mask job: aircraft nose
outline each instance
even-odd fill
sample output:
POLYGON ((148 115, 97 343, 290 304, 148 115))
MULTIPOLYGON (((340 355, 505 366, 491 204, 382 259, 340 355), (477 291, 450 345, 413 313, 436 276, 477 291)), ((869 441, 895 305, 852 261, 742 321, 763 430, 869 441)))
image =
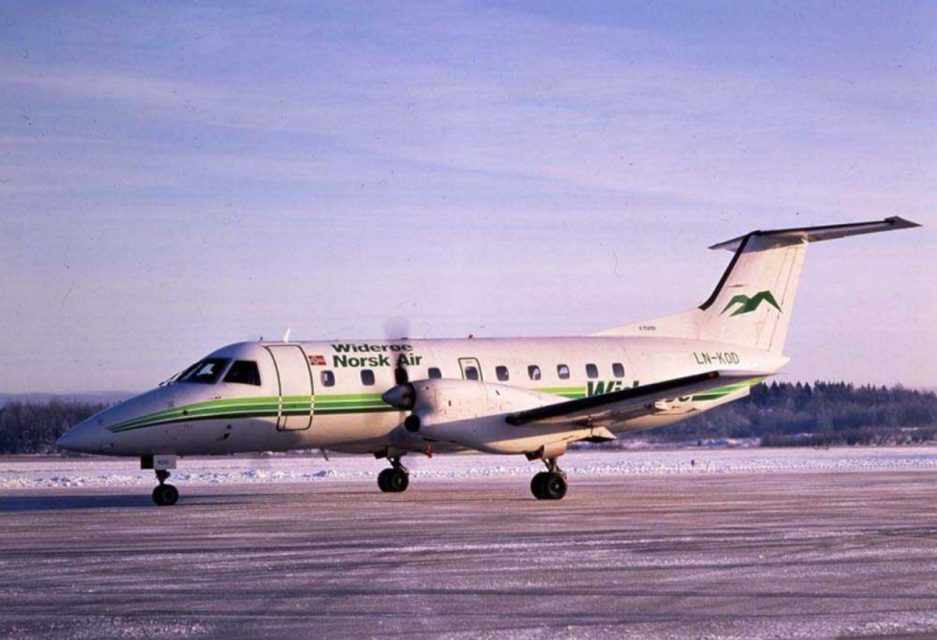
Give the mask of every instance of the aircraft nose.
POLYGON ((95 423, 89 419, 79 423, 57 439, 56 443, 58 447, 74 451, 89 453, 96 453, 103 452, 108 446, 111 434, 101 425, 95 423))

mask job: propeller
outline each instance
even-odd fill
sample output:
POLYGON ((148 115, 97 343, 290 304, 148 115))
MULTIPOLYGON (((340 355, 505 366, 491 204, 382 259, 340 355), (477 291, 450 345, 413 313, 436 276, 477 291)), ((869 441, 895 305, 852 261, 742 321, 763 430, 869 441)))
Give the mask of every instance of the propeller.
MULTIPOLYGON (((409 339, 409 323, 405 317, 390 317, 384 324, 384 329, 385 337, 388 342, 400 342, 409 339)), ((402 351, 397 359, 394 370, 395 384, 400 385, 405 384, 409 382, 409 373, 406 367, 407 362, 402 351)))
MULTIPOLYGON (((416 402, 416 390, 411 382, 405 353, 401 352, 398 356, 394 371, 395 385, 386 391, 382 396, 384 402, 402 411, 412 411, 416 402)), ((410 328, 409 321, 401 315, 387 319, 384 324, 384 333, 388 342, 397 342, 404 341, 409 338, 410 328)), ((405 428, 412 433, 420 429, 420 421, 418 416, 411 414, 404 421, 405 428)))

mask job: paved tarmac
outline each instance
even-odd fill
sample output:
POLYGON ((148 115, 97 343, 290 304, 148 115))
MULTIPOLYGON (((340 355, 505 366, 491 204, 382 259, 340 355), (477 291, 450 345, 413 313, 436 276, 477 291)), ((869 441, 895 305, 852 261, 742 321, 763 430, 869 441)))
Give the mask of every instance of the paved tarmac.
POLYGON ((140 488, 19 490, 0 492, 0 638, 330 638, 335 637, 476 638, 799 638, 846 637, 937 638, 937 473, 905 472, 749 474, 572 479, 568 497, 560 502, 536 502, 518 479, 413 482, 405 495, 384 495, 368 482, 183 487, 178 506, 158 509, 140 488))

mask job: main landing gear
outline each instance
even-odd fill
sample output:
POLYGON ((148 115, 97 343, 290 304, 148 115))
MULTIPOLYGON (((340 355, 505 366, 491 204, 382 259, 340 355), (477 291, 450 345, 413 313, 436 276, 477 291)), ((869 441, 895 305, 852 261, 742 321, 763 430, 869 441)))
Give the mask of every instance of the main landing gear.
POLYGON ((531 493, 539 500, 560 500, 566 495, 567 489, 566 474, 559 467, 555 458, 548 458, 543 460, 547 467, 547 471, 536 474, 531 481, 531 493))
POLYGON ((409 472, 401 463, 399 457, 388 458, 392 465, 392 467, 381 471, 378 477, 378 485, 381 490, 386 493, 397 493, 405 491, 408 487, 409 483, 409 472))
POLYGON ((159 485, 152 491, 152 498, 155 504, 159 506, 171 506, 175 504, 179 497, 179 492, 173 485, 164 483, 170 476, 170 471, 158 468, 155 472, 159 485))

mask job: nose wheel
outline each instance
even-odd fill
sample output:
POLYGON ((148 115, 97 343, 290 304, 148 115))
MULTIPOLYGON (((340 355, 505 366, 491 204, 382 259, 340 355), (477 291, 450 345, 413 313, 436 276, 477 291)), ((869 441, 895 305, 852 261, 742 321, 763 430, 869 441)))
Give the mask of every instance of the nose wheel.
POLYGON ((566 474, 558 466, 555 459, 546 459, 544 461, 547 466, 547 471, 538 473, 534 476, 531 482, 531 493, 539 500, 560 500, 566 495, 567 487, 566 474))
POLYGON ((378 477, 378 485, 382 492, 389 493, 397 493, 405 491, 408 487, 409 483, 409 475, 408 471, 400 462, 400 458, 391 458, 392 467, 381 471, 378 477))
POLYGON ((159 483, 152 493, 152 498, 155 504, 159 506, 171 506, 175 504, 179 497, 179 492, 173 485, 164 483, 170 476, 169 471, 163 470, 156 470, 156 476, 159 483))

